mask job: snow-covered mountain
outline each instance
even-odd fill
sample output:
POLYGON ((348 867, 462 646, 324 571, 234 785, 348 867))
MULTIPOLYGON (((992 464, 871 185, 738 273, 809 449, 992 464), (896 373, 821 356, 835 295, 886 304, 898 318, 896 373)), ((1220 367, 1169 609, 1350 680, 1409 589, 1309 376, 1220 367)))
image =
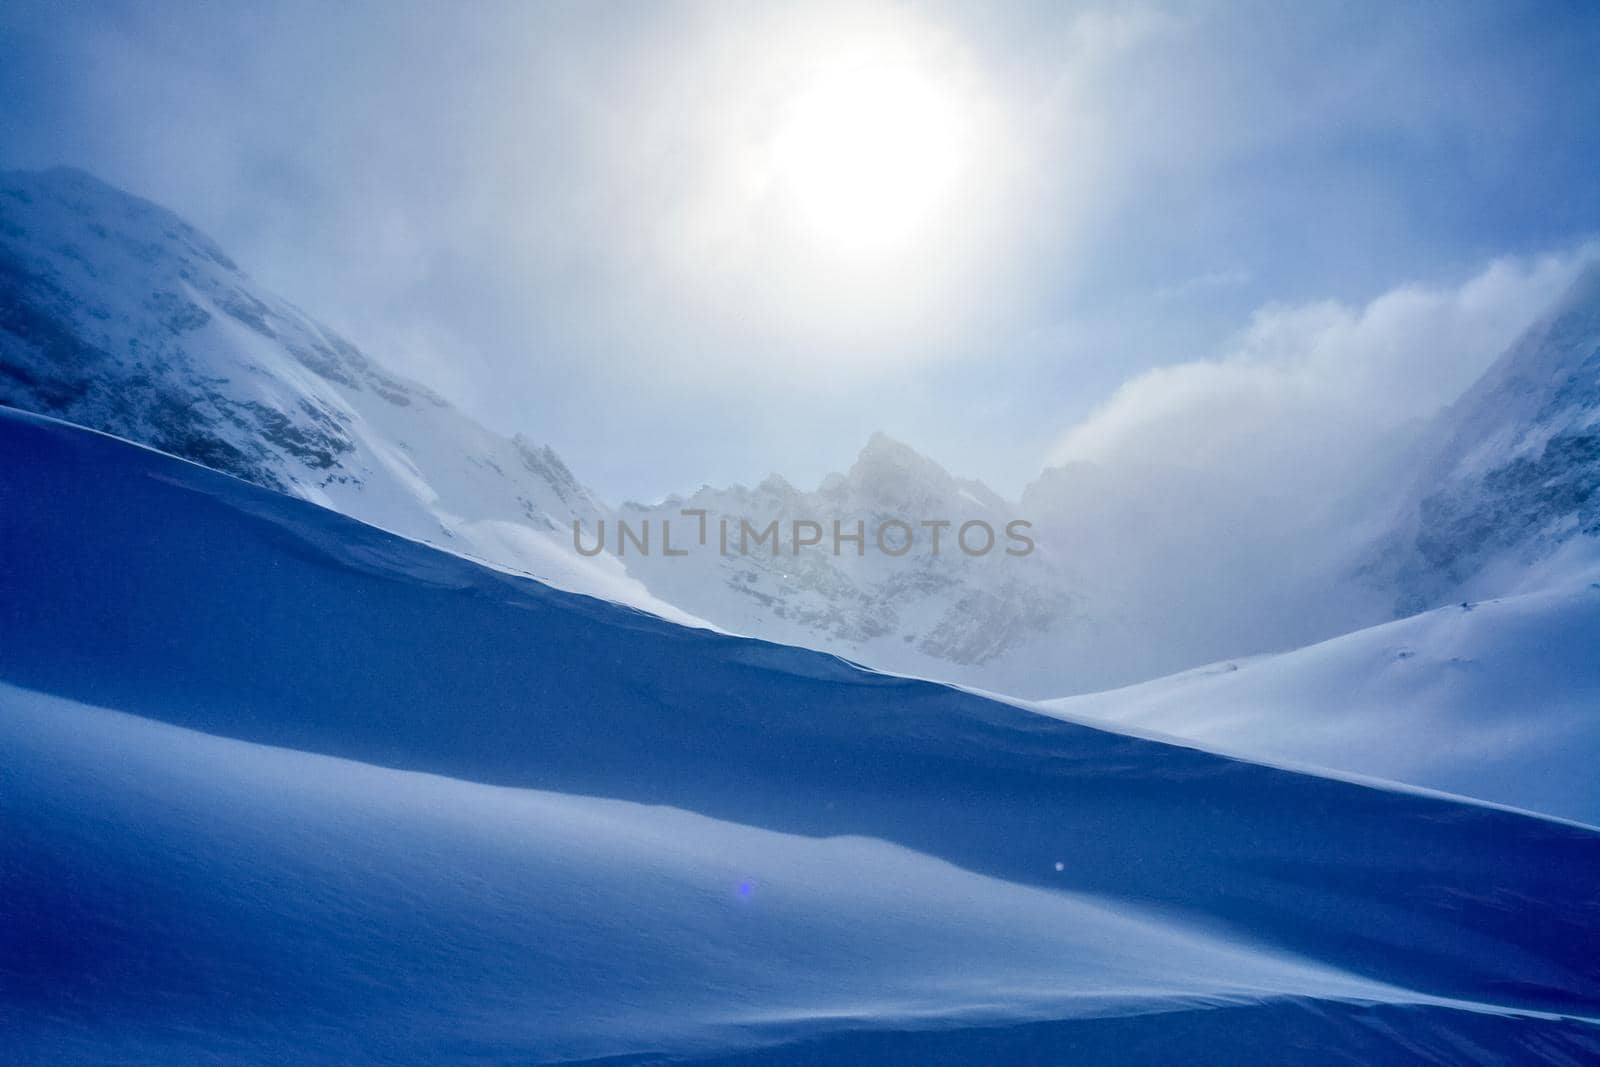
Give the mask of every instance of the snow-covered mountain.
POLYGON ((754 489, 703 490, 690 499, 613 511, 586 489, 552 450, 485 430, 424 386, 392 374, 343 338, 251 280, 219 247, 175 215, 76 170, 0 173, 0 402, 116 434, 450 550, 682 621, 704 620, 730 630, 823 649, 900 670, 995 688, 1054 694, 1065 671, 1081 686, 1120 679, 1127 670, 1107 648, 1135 645, 1107 639, 1104 606, 1091 618, 1092 586, 1049 544, 1023 559, 1007 554, 1006 524, 1027 516, 979 483, 958 479, 903 445, 875 436, 850 470, 805 493, 775 476, 754 489), (864 553, 761 548, 745 554, 716 551, 617 558, 616 522, 676 521, 680 543, 689 526, 679 515, 685 506, 755 523, 815 520, 831 538, 833 521, 868 530, 864 553), (949 519, 940 555, 920 548, 896 559, 879 551, 871 532, 885 518, 905 519, 926 539, 923 520, 949 519), (955 545, 961 523, 977 519, 990 523, 998 542, 992 553, 970 558, 955 545), (573 520, 591 534, 609 521, 608 551, 588 558, 573 549, 573 520))
MULTIPOLYGON (((1192 740, 1219 750, 1426 786, 1600 824, 1600 782, 1593 770, 1600 743, 1600 430, 1600 264, 1595 264, 1424 435, 1388 514, 1398 514, 1354 577, 1347 571, 1328 584, 1375 591, 1402 619, 1364 628, 1290 652, 1220 662, 1130 687, 1045 702, 1055 712, 1192 740)), ((1315 590, 1297 593, 1314 605, 1315 590)))
POLYGON ((1594 830, 1464 801, 1295 773, 1066 722, 945 686, 865 671, 826 655, 690 628, 473 563, 291 498, 67 424, 0 410, 0 878, 0 1040, 8 1063, 1010 1063, 1584 1062, 1600 1056, 1600 918, 1593 891, 1600 839, 1594 830))
POLYGON ((847 472, 830 475, 814 490, 802 491, 775 474, 754 488, 704 489, 651 506, 631 504, 620 509, 616 519, 631 524, 672 522, 679 545, 693 544, 687 556, 624 554, 627 569, 663 598, 735 632, 836 652, 879 667, 1012 692, 1036 690, 1059 677, 1065 660, 1092 671, 1074 655, 1101 629, 1092 613, 1105 609, 1090 583, 1036 526, 1010 526, 1027 521, 1021 509, 976 481, 958 478, 903 443, 875 434, 847 472), (793 549, 795 522, 812 522, 819 545, 793 549), (775 553, 754 536, 776 521, 782 542, 775 553), (703 511, 707 546, 697 544, 703 511))
POLYGON ((1384 543, 1374 572, 1396 583, 1398 612, 1404 614, 1454 600, 1502 595, 1562 581, 1567 576, 1600 571, 1600 265, 1591 265, 1553 310, 1534 326, 1444 415, 1432 433, 1438 444, 1418 477, 1393 536, 1384 543))
MULTIPOLYGON (((698 622, 1003 692, 1058 693, 1148 674, 1170 625, 1207 626, 1218 645, 1258 650, 1273 639, 1233 618, 1178 611, 1136 564, 1151 529, 1181 513, 1128 505, 1089 470, 1051 470, 1014 503, 879 435, 847 471, 806 492, 782 480, 609 509, 548 449, 495 435, 254 284, 212 243, 171 214, 72 171, 0 175, 0 401, 115 433, 238 476, 242 482, 74 427, 0 410, 0 805, 0 1020, 0 1038, 15 1062, 482 1060, 668 1057, 716 1062, 975 1061, 1221 1059, 1338 1047, 1365 1061, 1600 1057, 1593 830, 1463 800, 1285 770, 1096 728, 1090 721, 1184 737, 1230 753, 1401 781, 1593 823, 1600 592, 1592 588, 1599 283, 1593 274, 1440 423, 1434 461, 1369 582, 1384 605, 1555 583, 1554 590, 1439 610, 1307 648, 1033 709, 674 621, 698 622), (792 536, 794 521, 816 522, 821 545, 722 553, 720 518, 792 536), (875 526, 947 519, 943 552, 883 553, 875 526), (1002 538, 995 551, 968 556, 951 535, 979 519, 1002 538), (610 552, 587 558, 572 548, 570 521, 609 531, 610 552), (618 551, 620 523, 655 528, 653 552, 618 551), (1030 519, 1033 552, 1006 554, 1006 526, 1030 519), (667 521, 683 556, 662 551, 667 521)), ((1205 583, 1206 559, 1174 559, 1163 572, 1205 583)), ((1240 530, 1243 562, 1272 543, 1240 530)))
POLYGON ((395 376, 343 338, 251 280, 218 246, 175 215, 74 169, 0 173, 0 403, 61 418, 130 439, 409 536, 584 591, 690 621, 634 582, 610 556, 586 560, 570 550, 570 521, 592 521, 606 511, 550 448, 493 434, 420 384, 395 376))
POLYGON ((1600 782, 1593 769, 1600 746, 1600 296, 1600 264, 1595 264, 1421 438, 1389 529, 1354 577, 1342 573, 1342 584, 1378 591, 1402 618, 1281 654, 1232 659, 1138 685, 1044 703, 1053 712, 1188 739, 1227 752, 1409 782, 1600 825, 1600 782))
POLYGON ((115 433, 471 557, 672 618, 823 650, 895 670, 1038 699, 1126 684, 1214 659, 1303 646, 1408 611, 1556 585, 1599 563, 1600 269, 1593 271, 1432 429, 1433 453, 1402 509, 1330 498, 1318 513, 1259 501, 1248 515, 1190 485, 1184 470, 1101 469, 1081 464, 1046 471, 1012 502, 881 435, 871 439, 851 468, 806 491, 775 475, 755 487, 705 488, 687 498, 613 509, 595 497, 551 450, 489 432, 424 387, 401 378, 245 275, 220 248, 169 212, 71 170, 0 174, 0 402, 115 433), (722 552, 716 526, 723 518, 761 530, 776 521, 786 543, 796 520, 817 523, 820 546, 722 552), (1364 528, 1334 537, 1355 515, 1387 526, 1378 560, 1352 581, 1350 561, 1374 535, 1364 528), (909 522, 922 542, 902 557, 881 552, 872 534, 885 519, 909 522), (957 528, 980 519, 1001 538, 995 551, 972 557, 952 545, 957 528), (659 538, 669 521, 680 549, 699 531, 684 511, 705 512, 709 542, 682 556, 666 556, 659 538), (619 551, 618 522, 656 530, 653 552, 619 551), (591 557, 574 551, 570 526, 577 519, 591 537, 606 523, 606 551, 591 557), (1035 550, 1022 557, 1007 554, 1006 526, 1024 519, 1035 550), (834 523, 848 535, 863 525, 866 545, 833 552, 834 523), (1185 525, 1197 513, 1212 517, 1215 537, 1191 538, 1185 525), (949 520, 935 557, 922 521, 949 520))

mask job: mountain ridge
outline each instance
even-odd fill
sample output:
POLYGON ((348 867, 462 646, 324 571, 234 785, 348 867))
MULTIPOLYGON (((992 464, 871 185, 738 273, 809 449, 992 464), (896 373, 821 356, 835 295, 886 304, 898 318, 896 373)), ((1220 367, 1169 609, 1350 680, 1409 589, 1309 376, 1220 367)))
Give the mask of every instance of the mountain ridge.
POLYGON ((586 560, 565 548, 570 522, 608 513, 552 449, 519 436, 508 439, 487 431, 426 386, 390 373, 350 342, 252 281, 217 245, 175 214, 69 167, 41 172, 0 172, 0 403, 61 418, 141 443, 362 519, 398 533, 685 621, 700 622, 651 596, 610 559, 586 560))
POLYGON ((1527 591, 1599 564, 1600 450, 1592 421, 1600 403, 1593 345, 1600 294, 1594 270, 1433 428, 1437 452, 1386 520, 1369 516, 1351 540, 1381 526, 1377 548, 1342 544, 1287 575, 1262 564, 1295 546, 1293 531, 1326 527, 1340 512, 1299 516, 1268 533, 1235 522, 1220 561, 1186 536, 1184 516, 1208 506, 1175 470, 1130 493, 1127 473, 1084 464, 1043 470, 1012 502, 881 432, 871 435, 848 466, 802 491, 775 471, 754 486, 703 487, 688 495, 609 507, 550 446, 489 432, 428 388, 397 375, 281 298, 260 290, 222 249, 173 213, 73 170, 0 173, 0 402, 105 430, 329 507, 406 536, 665 617, 815 648, 894 670, 1037 699, 1104 689, 1223 658, 1299 647, 1439 603, 1527 591), (684 507, 765 529, 770 522, 814 521, 826 535, 901 519, 920 540, 904 558, 829 544, 776 554, 663 556, 576 552, 573 526, 672 521, 675 547, 684 507), (976 560, 949 548, 957 527, 977 519, 1001 539, 1012 520, 1028 521, 1035 550, 1022 560, 997 552, 976 560), (1471 468, 1472 438, 1487 432, 1502 442, 1492 471, 1471 468), (928 520, 948 521, 942 555, 933 558, 928 520), (1493 399, 1506 390, 1528 400, 1515 418, 1493 399), (1522 367, 1548 357, 1553 383, 1522 367), (1239 607, 1240 581, 1253 599, 1239 607))
POLYGON ((755 487, 703 488, 689 497, 612 509, 586 488, 559 454, 520 435, 507 439, 482 428, 427 387, 388 372, 354 345, 256 284, 216 244, 170 211, 116 190, 79 170, 0 173, 0 404, 47 414, 138 441, 430 543, 681 621, 777 638, 920 674, 982 680, 996 657, 1028 658, 1016 646, 1070 624, 1082 596, 1076 579, 1043 559, 987 568, 961 560, 947 574, 924 558, 881 568, 882 557, 842 561, 808 550, 798 563, 781 555, 731 561, 586 557, 573 549, 573 526, 668 515, 697 503, 765 525, 780 516, 848 524, 884 517, 989 521, 999 534, 1016 513, 980 482, 962 479, 882 432, 870 436, 849 468, 804 493, 774 472, 755 487))

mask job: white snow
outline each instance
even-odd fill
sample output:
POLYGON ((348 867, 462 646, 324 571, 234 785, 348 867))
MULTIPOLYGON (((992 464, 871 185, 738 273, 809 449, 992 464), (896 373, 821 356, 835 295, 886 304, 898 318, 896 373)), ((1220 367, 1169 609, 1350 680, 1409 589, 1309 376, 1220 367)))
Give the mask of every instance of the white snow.
MULTIPOLYGON (((111 964, 138 954, 141 969, 183 965, 194 980, 226 987, 230 999, 271 1001, 290 959, 268 965, 208 951, 218 938, 292 947, 296 987, 285 1005, 287 1051, 310 1004, 363 1013, 314 1052, 433 1060, 450 1049, 453 1033, 538 1049, 543 1060, 741 1047, 854 1025, 925 1027, 932 1018, 980 1022, 1137 1013, 1180 1001, 1217 1004, 1261 1002, 1288 995, 1363 1001, 1419 1000, 1396 989, 1089 897, 991 879, 882 841, 858 837, 812 838, 742 826, 667 807, 480 785, 215 737, 0 686, 0 745, 7 751, 6 809, 31 821, 25 840, 6 846, 8 878, 25 883, 53 877, 99 898, 94 953, 111 964), (182 885, 181 910, 109 891, 143 880, 182 885)), ((147 1057, 182 1054, 180 1035, 133 1023, 121 1037, 147 1057)), ((34 1037, 64 1053, 93 1039, 43 1023, 34 1037)), ((126 991, 134 1001, 172 994, 148 987, 126 991)), ((231 1029, 219 1012, 219 1045, 231 1029)))
POLYGON ((1122 689, 1044 702, 1039 707, 1062 716, 1163 734, 1256 759, 1309 765, 1418 785, 1600 825, 1600 775, 1595 772, 1600 730, 1600 584, 1582 581, 1554 590, 1449 606, 1288 653, 1228 661, 1122 689))
POLYGON ((1592 829, 1474 803, 1299 774, 1083 726, 943 686, 865 671, 828 656, 697 629, 488 569, 294 499, 58 422, 0 411, 0 560, 0 624, 0 1031, 9 1063, 553 1062, 607 1056, 797 1062, 1235 1061, 1273 1049, 1315 1063, 1333 1049, 1362 1061, 1512 1061, 1600 1055, 1600 955, 1593 952, 1600 835, 1592 829))

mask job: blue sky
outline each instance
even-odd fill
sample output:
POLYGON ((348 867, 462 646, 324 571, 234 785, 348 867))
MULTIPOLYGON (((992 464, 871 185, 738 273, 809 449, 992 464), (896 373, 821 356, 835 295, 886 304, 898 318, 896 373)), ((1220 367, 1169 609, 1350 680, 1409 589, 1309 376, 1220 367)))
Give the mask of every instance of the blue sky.
MULTIPOLYGON (((1247 363, 1274 369, 1315 347, 1333 376, 1365 359, 1405 362, 1355 382, 1412 383, 1410 408, 1373 395, 1389 424, 1424 415, 1485 364, 1502 337, 1551 294, 1600 229, 1600 8, 1584 4, 832 4, 262 5, 21 5, 0 12, 0 165, 75 164, 178 211, 212 234, 259 278, 395 367, 427 381, 495 428, 552 442, 603 496, 646 497, 780 471, 801 484, 846 465, 875 428, 905 439, 954 468, 1014 493, 1049 459, 1135 447, 1190 373, 1149 379, 1152 368, 1247 363), (855 215, 801 219, 811 142, 789 151, 796 120, 838 69, 892 104, 903 81, 939 145, 855 215), (878 244, 838 238, 841 225, 870 228, 925 193, 925 209, 878 244), (1385 297, 1421 291, 1434 302, 1391 336, 1378 329, 1385 297)), ((1229 417, 1231 400, 1198 390, 1164 426, 1206 427, 1229 417)), ((884 139, 902 135, 895 106, 882 105, 884 139)))

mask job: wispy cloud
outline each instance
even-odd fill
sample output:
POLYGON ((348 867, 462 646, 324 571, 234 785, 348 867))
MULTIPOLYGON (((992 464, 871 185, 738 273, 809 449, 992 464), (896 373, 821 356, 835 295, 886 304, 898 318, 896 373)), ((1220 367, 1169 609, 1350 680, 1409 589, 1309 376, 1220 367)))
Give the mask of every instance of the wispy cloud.
MULTIPOLYGON (((1569 283, 1584 263, 1600 256, 1600 246, 1590 244, 1563 254, 1495 260, 1458 287, 1404 284, 1360 306, 1331 301, 1263 307, 1224 355, 1152 369, 1131 379, 1085 421, 1065 432, 1050 452, 1049 463, 1118 461, 1186 469, 1216 465, 1247 472, 1280 462, 1310 476, 1319 461, 1341 464, 1353 441, 1375 437, 1407 421, 1431 415, 1460 394, 1569 283)), ((1185 292, 1241 284, 1232 277, 1209 276, 1184 283, 1185 292)))
POLYGON ((1144 371, 1058 440, 1048 458, 1053 467, 1026 500, 1031 513, 1059 524, 1061 551, 1112 588, 1174 665, 1217 659, 1243 647, 1287 647, 1322 638, 1383 616, 1390 604, 1349 578, 1389 523, 1414 471, 1413 460, 1429 417, 1459 396, 1566 288, 1585 264, 1600 259, 1600 245, 1591 244, 1557 255, 1496 260, 1456 287, 1403 285, 1360 305, 1330 301, 1264 307, 1224 355, 1144 371))
POLYGON ((1211 271, 1189 277, 1181 281, 1159 288, 1156 293, 1157 298, 1163 300, 1180 300, 1200 296, 1220 290, 1232 290, 1248 286, 1254 278, 1252 271, 1236 268, 1211 271))
POLYGON ((1238 327, 1245 302, 1373 294, 1403 278, 1441 278, 1489 255, 1556 247, 1600 226, 1592 173, 1600 150, 1600 85, 1591 72, 1600 22, 1576 5, 1534 20, 1501 5, 1458 5, 1447 17, 1413 5, 1307 3, 1268 19, 1256 5, 848 3, 642 6, 484 3, 463 9, 289 0, 251 9, 195 3, 66 5, 13 0, 0 18, 0 150, 7 165, 74 164, 175 209, 209 231, 260 278, 404 370, 438 386, 495 426, 554 441, 608 494, 645 496, 702 481, 755 480, 774 467, 811 481, 884 426, 1001 482, 1020 482, 1066 408, 1079 412, 1121 380, 1238 327), (817 72, 844 56, 912 65, 961 113, 961 175, 908 256, 840 257, 800 239, 764 147, 817 72), (1041 356, 1034 338, 1086 321, 1069 356, 1041 356))

